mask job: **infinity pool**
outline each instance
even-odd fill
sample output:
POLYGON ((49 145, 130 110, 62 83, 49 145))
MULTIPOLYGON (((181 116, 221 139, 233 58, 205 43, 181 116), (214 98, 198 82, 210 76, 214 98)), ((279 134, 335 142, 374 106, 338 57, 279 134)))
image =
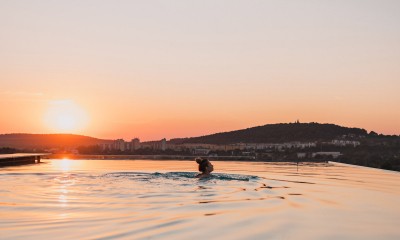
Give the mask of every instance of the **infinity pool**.
POLYGON ((219 161, 213 162, 215 170, 212 178, 201 180, 195 178, 197 164, 193 161, 90 160, 46 160, 40 164, 15 167, 0 168, 0 239, 213 239, 400 239, 400 173, 333 163, 304 164, 219 161))

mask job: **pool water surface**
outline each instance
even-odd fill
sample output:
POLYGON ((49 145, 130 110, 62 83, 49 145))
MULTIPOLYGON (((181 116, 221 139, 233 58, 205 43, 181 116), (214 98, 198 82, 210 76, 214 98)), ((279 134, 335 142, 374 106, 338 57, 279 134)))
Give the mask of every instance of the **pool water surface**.
POLYGON ((213 177, 205 179, 195 179, 197 164, 193 161, 135 160, 45 160, 40 164, 0 168, 0 239, 204 239, 400 239, 400 230, 398 226, 400 219, 400 173, 333 163, 275 163, 227 161, 214 161, 213 177))

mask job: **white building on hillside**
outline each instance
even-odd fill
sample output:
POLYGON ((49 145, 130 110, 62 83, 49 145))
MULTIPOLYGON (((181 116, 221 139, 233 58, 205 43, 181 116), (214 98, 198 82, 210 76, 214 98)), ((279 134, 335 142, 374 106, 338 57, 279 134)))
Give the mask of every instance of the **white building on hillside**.
POLYGON ((332 140, 332 144, 336 146, 353 146, 355 147, 360 145, 360 142, 358 141, 342 140, 332 140))
POLYGON ((315 158, 317 156, 330 156, 334 158, 338 158, 341 154, 340 152, 314 152, 316 153, 312 153, 312 157, 315 158))

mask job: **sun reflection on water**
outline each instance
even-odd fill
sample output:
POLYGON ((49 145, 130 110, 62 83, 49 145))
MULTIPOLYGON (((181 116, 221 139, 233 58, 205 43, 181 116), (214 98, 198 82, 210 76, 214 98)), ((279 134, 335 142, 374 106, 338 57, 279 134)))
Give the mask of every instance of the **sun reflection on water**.
POLYGON ((61 160, 61 162, 60 167, 62 171, 69 171, 71 167, 71 160, 70 160, 67 158, 63 158, 63 160, 61 160))
POLYGON ((73 183, 69 177, 70 176, 67 176, 66 177, 64 173, 62 178, 67 178, 60 181, 58 178, 57 183, 57 184, 61 184, 58 187, 57 193, 59 194, 58 197, 58 202, 60 205, 60 207, 67 207, 68 205, 68 194, 69 192, 68 187, 70 187, 73 183))
POLYGON ((66 195, 61 194, 60 196, 59 194, 58 201, 59 202, 61 207, 66 207, 68 202, 68 199, 66 195))
POLYGON ((57 176, 54 180, 56 190, 55 191, 57 195, 56 196, 56 202, 57 200, 59 206, 63 208, 68 207, 69 199, 69 194, 70 192, 69 187, 73 186, 75 184, 75 180, 71 172, 72 172, 80 165, 79 162, 70 159, 66 157, 62 158, 64 159, 53 161, 52 163, 52 167, 54 170, 62 172, 62 174, 57 176))
POLYGON ((76 169, 81 169, 83 164, 82 161, 78 161, 70 159, 66 157, 63 158, 52 162, 52 168, 57 171, 68 172, 74 171, 76 169))
POLYGON ((71 170, 72 160, 71 160, 67 158, 63 158, 63 159, 55 161, 52 162, 52 167, 55 169, 53 170, 67 172, 71 170))

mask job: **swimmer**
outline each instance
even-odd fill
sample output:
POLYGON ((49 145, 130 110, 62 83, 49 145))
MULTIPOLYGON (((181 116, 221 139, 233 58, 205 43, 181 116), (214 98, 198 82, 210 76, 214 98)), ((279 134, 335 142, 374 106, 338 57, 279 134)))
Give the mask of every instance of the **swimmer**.
POLYGON ((199 166, 198 168, 201 173, 196 176, 198 178, 200 178, 209 177, 211 172, 214 170, 213 166, 209 160, 208 159, 196 158, 196 162, 200 165, 199 166))

